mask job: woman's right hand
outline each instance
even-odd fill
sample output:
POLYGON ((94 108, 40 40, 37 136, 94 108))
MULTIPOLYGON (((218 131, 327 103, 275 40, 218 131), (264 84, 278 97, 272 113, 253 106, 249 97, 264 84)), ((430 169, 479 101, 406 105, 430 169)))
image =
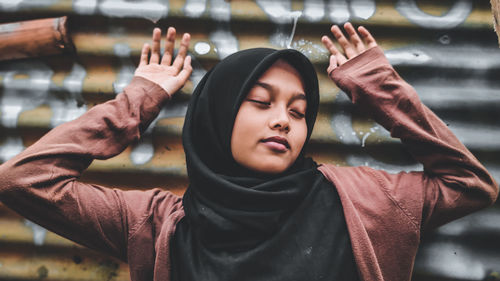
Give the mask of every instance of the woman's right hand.
POLYGON ((167 33, 165 50, 162 56, 160 53, 161 37, 161 30, 158 28, 154 28, 152 37, 153 43, 151 48, 146 42, 143 46, 141 53, 140 62, 138 67, 135 72, 135 76, 141 77, 151 81, 159 85, 171 96, 185 85, 192 71, 191 60, 191 56, 186 56, 190 40, 190 33, 185 33, 182 37, 178 53, 174 60, 173 59, 176 31, 174 27, 169 27, 167 33))

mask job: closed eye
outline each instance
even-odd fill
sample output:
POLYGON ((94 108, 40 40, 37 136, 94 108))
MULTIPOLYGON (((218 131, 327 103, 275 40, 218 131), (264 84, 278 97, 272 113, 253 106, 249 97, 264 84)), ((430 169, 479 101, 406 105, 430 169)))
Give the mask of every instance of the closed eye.
POLYGON ((260 101, 258 100, 248 99, 248 101, 263 105, 270 106, 271 103, 270 102, 266 102, 260 101))
POLYGON ((305 116, 306 115, 298 111, 294 110, 292 110, 292 113, 298 118, 304 118, 305 116))

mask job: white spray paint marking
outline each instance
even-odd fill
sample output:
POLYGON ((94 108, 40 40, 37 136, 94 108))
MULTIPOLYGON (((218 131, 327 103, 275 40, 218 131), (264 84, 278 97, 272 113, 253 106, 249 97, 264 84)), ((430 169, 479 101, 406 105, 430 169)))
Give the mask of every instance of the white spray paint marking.
POLYGON ((293 11, 295 12, 291 12, 290 15, 293 19, 293 26, 292 31, 287 44, 287 48, 290 49, 293 38, 294 37, 296 28, 297 22, 299 18, 302 14, 302 12, 300 11, 293 11))
POLYGON ((231 8, 230 4, 222 0, 211 0, 210 10, 210 14, 211 18, 217 21, 217 29, 209 34, 209 39, 214 43, 215 47, 214 51, 218 54, 219 59, 223 59, 229 55, 238 51, 239 47, 239 43, 237 39, 231 31, 230 26, 231 12, 231 8))
POLYGON ((417 171, 423 171, 423 167, 422 164, 418 163, 402 165, 403 164, 392 164, 379 161, 375 159, 368 155, 364 154, 362 155, 354 153, 350 153, 346 158, 346 162, 351 166, 367 166, 376 169, 383 170, 390 173, 396 173, 404 171, 404 172, 417 171))
POLYGON ((0 10, 7 11, 15 11, 23 9, 38 8, 48 7, 53 5, 59 0, 35 0, 37 1, 29 0, 0 0, 0 10))
POLYGON ((206 7, 206 0, 186 0, 186 3, 184 7, 184 11, 185 15, 189 17, 196 18, 200 17, 205 11, 206 7))
POLYGON ((47 98, 48 91, 51 83, 51 79, 53 72, 49 67, 40 61, 18 61, 20 62, 6 63, 0 67, 0 76, 4 76, 3 84, 4 90, 0 102, 0 110, 2 114, 0 116, 0 121, 2 125, 8 128, 13 128, 17 127, 17 122, 20 112, 33 109, 44 103, 47 98))
POLYGON ((440 68, 451 68, 462 69, 465 67, 469 69, 485 70, 499 68, 500 66, 500 53, 497 48, 486 47, 478 45, 469 44, 460 46, 435 44, 436 45, 416 45, 390 50, 385 53, 392 65, 423 65, 440 68))
MULTIPOLYGON (((484 261, 477 259, 476 248, 468 248, 466 245, 447 240, 448 241, 440 241, 431 245, 419 249, 419 258, 417 259, 416 266, 435 276, 439 276, 448 279, 473 280, 483 280, 490 267, 485 268, 484 261)), ((499 264, 500 260, 497 256, 491 260, 497 263, 490 264, 494 267, 499 264)))
POLYGON ((81 14, 87 15, 91 15, 95 13, 97 6, 97 0, 74 0, 73 3, 73 9, 76 13, 81 14))
POLYGON ((221 28, 209 34, 209 39, 215 44, 217 53, 220 59, 223 59, 229 55, 238 51, 238 46, 239 44, 236 38, 228 28, 226 29, 221 28))
POLYGON ((278 24, 286 24, 290 23, 292 19, 290 15, 291 9, 291 0, 256 0, 256 2, 265 13, 269 16, 271 21, 278 24))
POLYGON ((36 246, 40 246, 44 244, 45 239, 47 232, 48 231, 44 228, 26 219, 25 220, 25 225, 31 228, 33 232, 33 241, 36 246))
MULTIPOLYGON (((343 144, 350 145, 363 145, 363 142, 359 139, 358 135, 362 135, 365 133, 361 132, 357 133, 354 129, 352 123, 352 106, 348 107, 349 100, 346 94, 339 94, 335 102, 346 109, 342 110, 335 110, 331 120, 331 125, 333 130, 343 144)), ((392 164, 379 161, 364 153, 351 152, 346 158, 346 162, 351 166, 368 166, 376 169, 380 169, 394 173, 402 171, 417 171, 422 170, 422 165, 418 163, 405 165, 397 164, 392 164)), ((382 137, 389 137, 390 133, 385 129, 377 124, 376 123, 365 136, 374 134, 375 132, 382 137)))
POLYGON ((361 19, 366 20, 372 17, 374 14, 376 10, 376 3, 372 0, 351 0, 350 3, 350 7, 352 12, 352 16, 356 18, 360 18, 361 19))
POLYGON ((152 158, 154 154, 154 149, 152 137, 150 135, 146 136, 142 136, 140 142, 136 145, 133 148, 130 155, 131 162, 136 165, 142 165, 150 161, 152 158))
POLYGON ((191 63, 193 68, 192 75, 191 73, 190 80, 192 81, 193 85, 194 89, 195 88, 207 72, 195 57, 196 56, 191 56, 192 58, 192 63, 191 63))
POLYGON ((491 125, 478 123, 468 122, 463 122, 454 120, 450 125, 449 128, 457 137, 460 141, 470 149, 487 149, 496 150, 500 149, 500 124, 491 125))
POLYGON ((127 44, 123 43, 118 43, 114 45, 114 54, 120 58, 121 67, 118 73, 117 78, 113 84, 113 89, 116 94, 121 93, 126 86, 130 83, 133 77, 136 67, 133 63, 130 58, 131 50, 127 44))
POLYGON ((11 23, 9 24, 1 24, 0 27, 0 33, 9 33, 13 32, 18 29, 21 25, 20 23, 11 23))
POLYGON ((24 0, 0 0, 0 9, 4 11, 13 11, 18 10, 19 6, 23 1, 24 0))
POLYGON ((204 55, 210 52, 211 47, 208 43, 204 42, 198 42, 194 45, 194 49, 196 53, 200 55, 204 55))
POLYGON ((329 17, 332 22, 338 24, 343 23, 349 20, 350 18, 350 14, 348 4, 346 0, 330 0, 328 4, 329 12, 329 17))
POLYGON ((466 20, 473 8, 473 1, 469 0, 459 0, 455 2, 448 12, 447 12, 442 16, 436 16, 428 14, 422 11, 414 0, 398 0, 395 7, 397 11, 411 22, 417 25, 428 28, 449 29, 456 27, 466 20))
POLYGON ((23 151, 25 148, 23 144, 22 139, 18 136, 11 135, 7 135, 5 140, 0 147, 0 161, 1 163, 5 162, 23 151))
POLYGON ((79 64, 75 63, 70 73, 63 82, 63 90, 70 94, 64 99, 57 98, 48 100, 53 113, 51 120, 51 126, 54 127, 58 125, 75 119, 85 113, 87 108, 81 95, 83 88, 83 81, 86 76, 86 70, 79 64), (83 106, 78 106, 79 102, 83 106))
POLYGON ((311 60, 315 60, 319 61, 324 60, 328 60, 329 56, 329 52, 325 49, 323 45, 319 44, 316 44, 310 41, 303 39, 299 39, 301 40, 294 41, 292 44, 291 48, 295 49, 295 50, 299 51, 306 56, 311 60))
POLYGON ((453 221, 445 225, 438 228, 437 231, 441 235, 461 237, 460 236, 468 235, 473 236, 473 235, 491 233, 497 234, 500 233, 500 212, 496 209, 492 208, 488 208, 453 221))
POLYGON ((210 14, 212 19, 219 21, 229 22, 231 18, 231 8, 230 3, 229 1, 219 0, 211 0, 210 5, 210 14))
POLYGON ((368 132, 363 136, 362 140, 361 147, 365 147, 365 143, 367 138, 369 137, 371 133, 369 132, 368 132))
POLYGON ((163 1, 159 2, 150 0, 149 1, 131 2, 126 1, 122 0, 106 0, 99 5, 99 9, 101 13, 107 16, 116 17, 140 17, 148 19, 155 23, 160 19, 167 16, 168 12, 168 4, 163 1))
POLYGON ((135 165, 142 165, 147 163, 153 158, 154 154, 154 148, 152 132, 158 121, 165 118, 181 117, 184 116, 187 110, 187 102, 182 103, 177 103, 175 104, 169 103, 162 109, 157 117, 150 125, 146 131, 142 134, 141 138, 137 144, 133 146, 132 150, 130 154, 130 158, 131 162, 135 165))
POLYGON ((317 22, 321 20, 325 15, 325 5, 323 0, 305 0, 304 2, 304 6, 303 13, 304 11, 304 16, 308 21, 313 22, 317 22))
POLYGON ((391 50, 386 52, 386 56, 390 63, 394 65, 423 65, 431 61, 433 59, 424 51, 413 47, 411 48, 397 49, 391 50))
POLYGON ((343 144, 350 145, 360 145, 361 143, 359 139, 356 134, 352 128, 351 114, 344 110, 335 112, 331 119, 331 124, 332 128, 343 144))

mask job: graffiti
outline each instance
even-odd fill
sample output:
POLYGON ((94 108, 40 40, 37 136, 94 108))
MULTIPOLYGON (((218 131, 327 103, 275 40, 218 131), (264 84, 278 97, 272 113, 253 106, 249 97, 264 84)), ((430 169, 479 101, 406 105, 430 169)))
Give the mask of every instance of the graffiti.
MULTIPOLYGON (((83 81, 86 76, 86 70, 79 64, 75 63, 72 68, 70 74, 63 80, 63 86, 61 90, 67 93, 67 95, 63 97, 59 96, 61 98, 51 98, 47 101, 51 109, 52 109, 51 126, 54 127, 77 118, 86 112, 87 109, 84 103, 83 97, 81 95, 83 88, 83 81)), ((59 90, 53 86, 51 88, 55 90, 59 90)))
MULTIPOLYGON (((343 23, 353 18, 368 19, 375 13, 376 8, 375 1, 371 0, 354 0, 350 1, 346 0, 330 0, 327 4, 322 0, 305 0, 303 12, 306 19, 311 22, 317 22, 321 20, 328 14, 329 19, 334 23, 343 23)), ((291 0, 285 0, 278 1, 270 0, 257 0, 256 2, 261 8, 270 18, 270 20, 277 24, 286 24, 291 22, 291 0)))
POLYGON ((97 8, 98 0, 74 0, 73 3, 73 10, 77 13, 79 14, 90 15, 95 13, 97 8))
POLYGON ((142 17, 150 20, 155 23, 160 19, 165 17, 168 13, 168 7, 165 1, 151 1, 153 0, 145 1, 139 1, 133 2, 121 0, 104 0, 99 6, 99 11, 104 15, 115 17, 142 17))
POLYGON ((7 136, 6 136, 3 142, 0 146, 0 163, 2 163, 10 159, 20 153, 25 149, 22 139, 16 134, 11 134, 7 136))
MULTIPOLYGON (((131 162, 135 165, 143 165, 149 162, 154 156, 154 146, 152 133, 158 121, 165 118, 179 117, 184 116, 187 110, 187 102, 178 102, 176 103, 170 102, 163 108, 147 129, 141 136, 140 140, 136 144, 132 145, 132 149, 130 155, 131 162)), ((118 43, 114 45, 114 54, 120 58, 120 66, 117 79, 113 83, 113 87, 115 94, 121 93, 125 87, 129 84, 133 77, 136 67, 133 63, 131 57, 131 49, 126 43, 118 43)), ((206 72, 206 71, 196 59, 193 55, 191 55, 193 71, 190 78, 195 88, 206 72)))
POLYGON ((448 68, 455 68, 459 69, 463 68, 481 70, 485 71, 491 69, 500 68, 500 54, 497 47, 482 46, 478 44, 456 45, 429 45, 416 44, 411 46, 389 50, 386 54, 390 62, 395 65, 415 66, 424 65, 429 67, 448 68))
MULTIPOLYGON (((381 140, 388 141, 390 138, 390 133, 384 128, 377 124, 375 124, 365 132, 360 130, 355 130, 352 122, 354 106, 350 101, 346 94, 342 92, 338 94, 333 107, 333 114, 331 118, 331 127, 337 137, 342 144, 352 147, 359 146, 363 148, 367 146, 366 142, 368 137, 372 137, 381 140)), ((384 170, 388 172, 395 173, 403 171, 417 171, 422 170, 422 165, 418 163, 412 163, 404 165, 400 163, 394 164, 383 162, 375 159, 366 153, 364 152, 359 152, 355 149, 352 149, 346 157, 347 164, 351 166, 368 166, 377 169, 384 170)))
POLYGON ((449 29, 457 26, 466 20, 473 8, 473 0, 460 0, 455 2, 448 12, 441 16, 430 15, 422 11, 418 6, 415 0, 398 0, 395 7, 397 11, 411 22, 417 25, 427 28, 449 29))
POLYGON ((499 225, 500 215, 496 209, 488 209, 470 215, 452 222, 441 227, 434 233, 428 237, 419 251, 415 266, 415 270, 423 270, 434 275, 451 278, 474 280, 484 280, 490 270, 498 269, 500 262, 500 258, 488 243, 484 244, 480 243, 479 239, 483 240, 496 240, 500 231, 499 225), (466 244, 461 241, 464 237, 468 237, 466 244), (444 242, 440 237, 447 237, 444 242))
MULTIPOLYGON (((51 80, 54 73, 52 69, 42 62, 37 60, 31 61, 20 61, 2 64, 0 68, 0 76, 3 76, 3 93, 0 100, 0 123, 3 127, 10 128, 16 128, 19 116, 22 112, 34 109, 42 105, 49 105, 53 113, 50 121, 52 127, 74 119, 86 112, 86 106, 77 104, 84 100, 80 95, 82 90, 83 82, 86 73, 82 66, 74 63, 71 73, 64 79, 62 87, 55 85, 51 80), (51 91, 60 93, 55 96, 51 91)), ((0 151, 0 157, 3 161, 9 159, 24 149, 20 137, 10 136, 0 151)))
MULTIPOLYGON (((121 17, 144 18, 156 23, 159 19, 167 17, 169 10, 168 1, 158 0, 129 1, 123 0, 74 0, 72 7, 76 13, 88 15, 97 13, 111 17, 121 17)), ((368 20, 376 13, 376 4, 374 0, 303 0, 303 18, 310 22, 318 22, 327 17, 331 22, 339 24, 354 19, 368 20)), ((466 20, 473 8, 473 0, 457 0, 450 9, 442 16, 438 16, 427 14, 419 8, 415 0, 398 0, 394 8, 403 16, 416 25, 428 28, 450 29, 457 26, 466 20)), ((291 0, 255 0, 263 12, 269 16, 270 20, 276 24, 287 24, 291 22, 290 14, 291 10, 291 0)), ((59 0, 43 0, 39 1, 19 0, 0 0, 0 10, 7 11, 48 8, 55 4, 59 0)), ((209 13, 212 19, 227 22, 231 21, 230 3, 223 0, 210 0, 210 8, 209 13)), ((192 18, 200 17, 206 10, 207 0, 186 0, 183 10, 185 15, 192 18)))
POLYGON ((48 231, 44 228, 26 219, 25 220, 25 224, 26 226, 31 228, 33 232, 33 241, 36 246, 42 246, 44 243, 47 232, 48 231))
POLYGON ((3 94, 0 101, 0 108, 2 113, 0 121, 3 127, 12 128, 16 127, 19 114, 23 111, 34 109, 44 103, 47 98, 53 72, 49 67, 40 61, 34 61, 26 62, 16 62, 0 65, 0 76, 4 76, 3 83, 3 94))
POLYGON ((33 8, 37 7, 35 8, 49 7, 56 3, 59 0, 41 0, 34 2, 36 1, 18 0, 0 0, 0 10, 11 11, 15 11, 20 9, 33 8))

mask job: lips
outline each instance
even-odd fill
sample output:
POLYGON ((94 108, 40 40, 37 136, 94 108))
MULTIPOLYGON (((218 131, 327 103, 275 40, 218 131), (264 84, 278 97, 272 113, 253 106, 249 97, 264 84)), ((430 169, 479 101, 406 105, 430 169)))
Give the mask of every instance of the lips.
POLYGON ((277 136, 272 136, 274 137, 267 138, 263 140, 262 141, 262 142, 267 143, 274 143, 279 144, 283 146, 287 149, 290 149, 290 146, 288 142, 285 138, 277 136))

